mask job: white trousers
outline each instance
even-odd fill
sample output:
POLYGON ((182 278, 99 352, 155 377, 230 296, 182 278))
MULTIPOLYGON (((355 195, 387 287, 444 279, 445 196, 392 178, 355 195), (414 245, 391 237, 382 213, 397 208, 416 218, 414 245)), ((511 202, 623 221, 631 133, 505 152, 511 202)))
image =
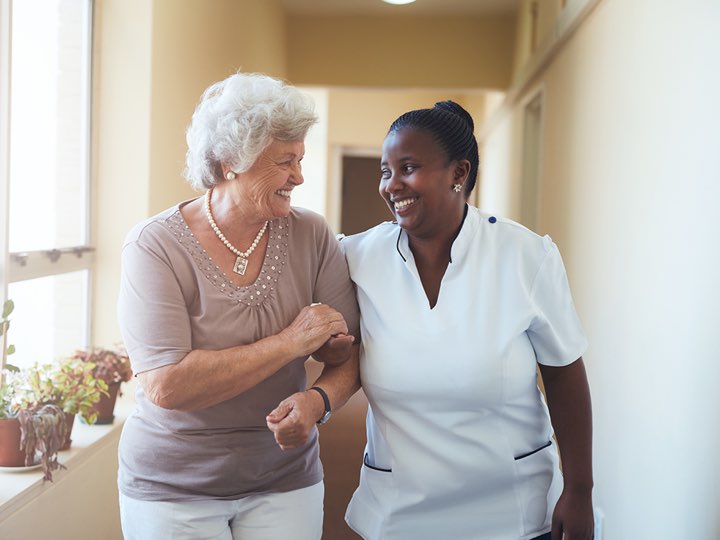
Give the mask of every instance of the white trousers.
POLYGON ((122 529, 125 540, 320 540, 322 535, 324 486, 322 481, 312 486, 293 491, 250 496, 237 500, 213 500, 172 502, 136 500, 120 494, 120 509, 122 529))

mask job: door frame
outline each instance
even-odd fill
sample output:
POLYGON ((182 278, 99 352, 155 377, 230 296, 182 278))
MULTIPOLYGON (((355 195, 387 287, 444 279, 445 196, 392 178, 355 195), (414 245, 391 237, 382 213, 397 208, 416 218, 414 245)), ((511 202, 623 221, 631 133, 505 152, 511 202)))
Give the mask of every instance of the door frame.
POLYGON ((344 156, 352 157, 381 158, 382 154, 382 147, 360 147, 340 145, 332 145, 330 152, 330 165, 328 186, 326 219, 328 223, 333 231, 339 231, 342 223, 343 167, 342 165, 344 156))

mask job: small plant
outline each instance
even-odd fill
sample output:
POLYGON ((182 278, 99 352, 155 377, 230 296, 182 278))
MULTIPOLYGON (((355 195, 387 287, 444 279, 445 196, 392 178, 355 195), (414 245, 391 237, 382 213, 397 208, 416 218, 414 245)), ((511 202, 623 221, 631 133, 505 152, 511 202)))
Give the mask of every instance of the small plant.
POLYGON ((24 457, 24 466, 34 466, 38 457, 43 468, 44 478, 52 482, 52 471, 62 467, 57 460, 57 452, 64 443, 67 433, 65 414, 59 406, 45 402, 51 394, 48 385, 43 383, 37 372, 32 369, 24 369, 7 373, 3 390, 7 416, 6 421, 17 420, 19 424, 20 438, 19 449, 24 457))
POLYGON ((108 385, 129 381, 133 375, 129 358, 125 350, 121 345, 111 349, 97 348, 76 351, 73 358, 94 364, 93 373, 96 378, 103 381, 108 385))
POLYGON ((65 414, 80 414, 88 424, 94 423, 97 415, 93 407, 107 391, 108 386, 103 379, 96 378, 94 374, 95 364, 72 356, 53 363, 38 364, 20 370, 6 362, 7 355, 14 353, 14 347, 6 342, 14 303, 8 299, 3 305, 1 324, 2 336, 2 358, 0 388, 0 419, 17 419, 20 424, 20 450, 24 455, 25 466, 34 465, 38 456, 42 465, 45 479, 52 481, 52 471, 64 467, 57 461, 57 453, 66 442, 68 427, 65 414))
POLYGON ((52 471, 62 466, 57 461, 57 452, 64 442, 67 428, 64 413, 57 406, 44 403, 45 393, 33 395, 28 385, 31 374, 28 370, 21 370, 7 363, 7 356, 15 352, 14 345, 8 345, 8 332, 10 325, 10 316, 15 308, 12 300, 6 300, 3 304, 0 326, 2 341, 0 356, 0 419, 9 422, 17 419, 20 426, 20 442, 19 449, 24 455, 24 465, 29 466, 34 465, 39 452, 45 479, 52 481, 52 471))
POLYGON ((45 403, 30 409, 21 409, 18 414, 21 427, 21 448, 25 453, 25 466, 34 465, 35 456, 39 453, 42 466, 44 479, 53 481, 52 471, 65 467, 57 460, 57 453, 64 445, 67 435, 67 424, 65 420, 65 414, 60 407, 51 403, 45 403))
POLYGON ((107 384, 101 379, 96 378, 93 373, 94 364, 74 357, 68 357, 53 363, 36 364, 29 369, 24 371, 23 384, 16 387, 15 392, 19 408, 28 409, 37 404, 54 404, 61 408, 63 412, 74 415, 78 414, 89 424, 93 424, 97 415, 92 408, 100 399, 102 395, 107 395, 107 384))
POLYGON ((102 379, 95 376, 95 364, 73 357, 69 357, 59 361, 58 368, 52 380, 56 394, 55 403, 61 406, 64 412, 70 414, 78 414, 89 424, 94 424, 98 414, 94 411, 94 405, 100 400, 103 395, 107 396, 108 384, 102 379))

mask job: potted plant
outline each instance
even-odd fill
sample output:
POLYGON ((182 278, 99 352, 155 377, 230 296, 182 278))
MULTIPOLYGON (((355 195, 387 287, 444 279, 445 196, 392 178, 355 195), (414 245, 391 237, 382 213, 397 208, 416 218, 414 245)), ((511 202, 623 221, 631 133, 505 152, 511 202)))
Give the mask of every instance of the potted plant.
POLYGON ((98 416, 94 407, 103 395, 107 395, 107 384, 101 379, 97 379, 93 373, 94 365, 81 359, 73 357, 67 357, 51 363, 37 364, 28 369, 23 380, 24 384, 15 390, 21 408, 28 408, 32 403, 57 405, 64 413, 67 426, 66 440, 60 450, 67 450, 71 444, 71 434, 75 416, 79 414, 86 423, 93 424, 98 416))
POLYGON ((11 467, 20 467, 25 465, 25 455, 20 446, 21 433, 19 420, 17 418, 17 412, 13 406, 12 400, 14 393, 14 384, 13 373, 17 372, 17 368, 7 363, 7 356, 14 352, 14 346, 8 344, 8 332, 10 325, 10 316, 14 308, 14 302, 8 299, 3 304, 0 321, 1 343, 0 358, 0 466, 11 467))
POLYGON ((123 346, 118 345, 113 348, 94 348, 76 351, 73 358, 93 364, 93 376, 107 385, 107 393, 102 396, 99 402, 95 405, 93 410, 97 413, 96 424, 111 424, 114 420, 114 408, 118 395, 122 395, 121 384, 130 380, 133 375, 129 357, 123 346))
POLYGON ((64 413, 61 408, 52 403, 43 403, 31 408, 21 408, 18 412, 21 436, 20 445, 25 454, 25 466, 34 465, 38 455, 43 471, 45 480, 53 480, 52 471, 65 467, 58 462, 57 454, 66 441, 68 428, 64 413))
POLYGON ((6 364, 6 356, 14 351, 13 347, 7 345, 7 335, 13 306, 12 301, 6 301, 3 306, 2 329, 2 358, 0 388, 0 466, 17 467, 36 465, 38 461, 42 464, 45 479, 52 480, 52 472, 62 466, 57 460, 57 452, 70 446, 70 432, 75 415, 80 414, 88 423, 92 423, 96 416, 93 406, 107 390, 105 382, 94 377, 93 372, 94 364, 71 357, 53 363, 36 364, 29 368, 20 370, 6 364))
POLYGON ((14 353, 14 347, 7 342, 8 330, 10 326, 10 315, 15 307, 11 300, 6 300, 3 305, 0 327, 2 335, 2 347, 0 354, 0 466, 13 467, 31 466, 36 464, 38 455, 43 468, 45 479, 52 480, 52 471, 61 466, 57 461, 57 452, 66 434, 66 425, 63 412, 55 405, 42 403, 31 399, 31 394, 25 391, 23 404, 18 398, 20 394, 17 390, 25 388, 25 377, 29 374, 7 363, 7 355, 14 353))
POLYGON ((25 453, 21 447, 21 428, 20 423, 17 417, 17 412, 14 408, 12 402, 12 397, 14 393, 14 384, 13 373, 3 370, 2 373, 2 383, 0 386, 0 466, 5 467, 22 467, 26 465, 26 458, 25 453))

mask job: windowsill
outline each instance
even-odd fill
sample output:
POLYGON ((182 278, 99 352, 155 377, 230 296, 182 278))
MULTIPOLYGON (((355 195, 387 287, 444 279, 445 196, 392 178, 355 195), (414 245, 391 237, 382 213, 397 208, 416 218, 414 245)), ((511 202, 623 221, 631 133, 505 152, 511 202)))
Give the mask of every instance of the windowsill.
POLYGON ((113 424, 89 426, 76 417, 73 428, 71 449, 58 452, 58 461, 67 468, 53 471, 53 482, 43 481, 42 468, 12 471, 5 469, 0 471, 0 522, 54 486, 60 483, 93 456, 114 442, 122 429, 125 420, 134 408, 134 381, 122 385, 123 396, 118 397, 114 412, 115 416, 113 424))

